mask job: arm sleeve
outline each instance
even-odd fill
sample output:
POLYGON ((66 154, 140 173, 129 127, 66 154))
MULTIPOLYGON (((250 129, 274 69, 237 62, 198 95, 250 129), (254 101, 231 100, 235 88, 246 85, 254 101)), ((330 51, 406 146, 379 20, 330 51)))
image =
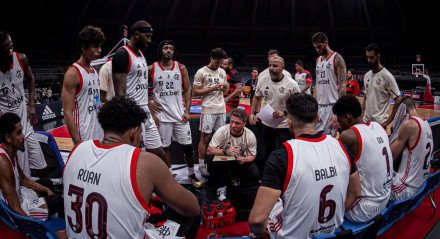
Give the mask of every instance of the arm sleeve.
POLYGON ((267 160, 263 173, 263 178, 261 184, 263 186, 278 190, 283 190, 284 181, 286 177, 287 167, 287 150, 283 147, 273 152, 272 152, 267 160))
POLYGON ((201 75, 200 71, 201 70, 197 71, 194 77, 193 85, 200 86, 202 85, 202 73, 201 75))
POLYGON ((113 57, 112 62, 112 73, 128 73, 129 57, 128 52, 122 48, 120 48, 115 54, 113 57))

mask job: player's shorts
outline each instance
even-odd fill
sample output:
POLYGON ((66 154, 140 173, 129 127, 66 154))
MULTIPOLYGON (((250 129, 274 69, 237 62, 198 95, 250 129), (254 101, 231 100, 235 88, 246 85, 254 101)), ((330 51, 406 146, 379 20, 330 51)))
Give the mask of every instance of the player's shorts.
POLYGON ((324 134, 328 135, 335 136, 337 132, 337 128, 331 128, 331 121, 334 114, 332 109, 333 105, 319 105, 318 108, 318 114, 319 118, 317 123, 316 124, 317 131, 324 131, 324 134))
POLYGON ((159 129, 159 133, 162 140, 162 147, 166 147, 170 146, 172 140, 176 141, 180 144, 184 145, 188 145, 192 144, 192 140, 190 126, 189 122, 161 122, 159 129))
POLYGON ((47 165, 41 147, 38 141, 34 131, 32 131, 25 139, 24 145, 25 145, 25 152, 17 151, 17 157, 19 164, 23 171, 25 175, 30 176, 30 169, 44 169, 47 165))
POLYGON ((225 125, 226 125, 226 114, 224 113, 222 114, 201 114, 199 128, 200 131, 204 133, 211 133, 214 129, 214 131, 225 125))
POLYGON ((375 202, 368 200, 364 199, 360 199, 360 200, 353 208, 349 210, 345 213, 345 217, 349 220, 353 222, 365 222, 369 221, 382 212, 382 211, 386 206, 388 201, 388 197, 383 200, 379 202, 375 202))
POLYGON ((145 149, 153 149, 162 147, 162 144, 160 136, 158 130, 154 121, 148 108, 148 106, 141 106, 142 109, 144 109, 148 116, 145 120, 141 125, 142 129, 143 142, 144 142, 145 149))
POLYGON ((418 192, 419 188, 417 188, 411 187, 405 184, 402 184, 402 182, 400 178, 394 177, 393 179, 393 183, 391 189, 390 201, 391 200, 399 200, 403 199, 408 198, 414 195, 418 192))
POLYGON ((45 220, 48 218, 48 209, 46 208, 40 208, 41 206, 46 204, 45 200, 41 197, 39 198, 36 193, 36 192, 32 190, 25 187, 21 187, 20 190, 22 200, 21 203, 21 207, 25 213, 26 213, 31 217, 36 219, 45 220))

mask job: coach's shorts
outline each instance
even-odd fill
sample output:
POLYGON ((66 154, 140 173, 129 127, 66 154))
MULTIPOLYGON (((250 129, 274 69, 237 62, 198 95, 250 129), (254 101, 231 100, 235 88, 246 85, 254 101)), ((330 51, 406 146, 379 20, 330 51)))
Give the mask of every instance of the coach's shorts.
POLYGON ((24 145, 25 145, 25 152, 17 151, 17 157, 19 164, 23 171, 25 175, 30 176, 30 169, 42 169, 46 167, 47 165, 40 145, 38 141, 34 131, 32 131, 25 139, 24 145))
POLYGON ((375 217, 376 215, 380 214, 382 210, 386 207, 388 200, 389 196, 382 201, 380 202, 374 202, 369 200, 363 199, 360 200, 353 208, 349 210, 345 213, 345 217, 349 220, 353 222, 365 222, 369 221, 375 217))
POLYGON ((31 217, 36 219, 45 220, 48 218, 48 209, 46 208, 39 208, 44 205, 46 205, 47 206, 45 201, 44 198, 38 197, 35 191, 32 190, 25 187, 21 187, 20 190, 22 200, 21 202, 21 206, 24 212, 25 212, 31 217))
POLYGON ((171 142, 171 140, 177 141, 179 144, 186 145, 192 144, 192 140, 190 127, 189 122, 161 122, 159 130, 159 133, 162 140, 162 147, 166 147, 170 146, 171 142))
POLYGON ((222 114, 202 114, 200 118, 199 130, 204 133, 211 133, 214 129, 214 131, 225 125, 226 125, 226 114, 224 113, 222 114))
POLYGON ((331 121, 334 114, 333 113, 332 109, 333 105, 319 105, 318 108, 318 114, 319 118, 317 124, 316 122, 316 127, 318 131, 324 131, 324 134, 328 135, 335 136, 337 132, 337 128, 331 128, 331 121))
POLYGON ((148 106, 141 106, 142 109, 144 109, 148 116, 145 120, 141 125, 142 129, 143 142, 144 142, 145 149, 153 149, 157 148, 162 147, 162 144, 160 136, 158 130, 154 121, 148 108, 148 106))

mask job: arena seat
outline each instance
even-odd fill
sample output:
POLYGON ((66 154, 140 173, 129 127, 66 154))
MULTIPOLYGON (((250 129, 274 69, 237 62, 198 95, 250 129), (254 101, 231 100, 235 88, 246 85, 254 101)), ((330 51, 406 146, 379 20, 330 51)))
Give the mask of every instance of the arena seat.
POLYGON ((57 217, 53 218, 52 217, 45 221, 40 220, 22 216, 12 211, 2 198, 0 201, 0 216, 5 224, 18 231, 25 235, 26 237, 34 239, 53 239, 58 238, 55 233, 60 230, 65 230, 66 226, 65 219, 57 217), (6 216, 6 218, 3 217, 6 216))
POLYGON ((429 175, 426 181, 426 186, 424 191, 423 194, 429 196, 430 202, 434 209, 434 214, 436 211, 436 205, 433 199, 431 194, 436 190, 440 183, 440 171, 438 171, 429 175))
POLYGON ((347 230, 345 230, 338 232, 330 234, 324 234, 313 237, 313 239, 350 239, 354 238, 352 231, 349 229, 347 230))
POLYGON ((376 238, 377 235, 383 220, 384 215, 387 213, 388 209, 386 208, 380 212, 382 213, 377 215, 371 220, 369 222, 361 223, 352 222, 346 219, 344 221, 341 227, 342 229, 347 230, 351 230, 353 234, 353 238, 362 239, 376 238))

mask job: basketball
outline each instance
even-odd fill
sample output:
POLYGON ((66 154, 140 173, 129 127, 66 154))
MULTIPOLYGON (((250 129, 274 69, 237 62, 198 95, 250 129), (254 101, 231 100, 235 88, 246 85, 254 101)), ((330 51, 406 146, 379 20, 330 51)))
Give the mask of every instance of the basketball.
POLYGON ((245 95, 249 95, 252 91, 252 90, 251 86, 245 86, 243 89, 243 94, 245 95))

